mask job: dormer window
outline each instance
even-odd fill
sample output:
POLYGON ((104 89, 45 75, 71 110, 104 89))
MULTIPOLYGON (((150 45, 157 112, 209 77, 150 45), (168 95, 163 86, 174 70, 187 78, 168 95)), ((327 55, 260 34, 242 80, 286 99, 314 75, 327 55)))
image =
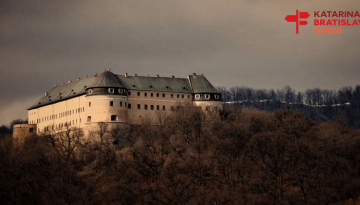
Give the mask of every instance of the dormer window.
POLYGON ((108 91, 109 94, 114 94, 114 88, 109 88, 108 91))
POLYGON ((210 99, 210 95, 209 94, 205 94, 205 98, 208 99, 210 99))
POLYGON ((89 95, 93 93, 93 90, 91 89, 90 88, 87 92, 89 95))
POLYGON ((217 93, 216 95, 215 93, 214 98, 218 100, 219 99, 219 95, 217 93))
POLYGON ((198 99, 196 100, 200 99, 200 94, 195 94, 195 99, 198 99))
POLYGON ((118 89, 119 94, 123 94, 123 89, 118 89))

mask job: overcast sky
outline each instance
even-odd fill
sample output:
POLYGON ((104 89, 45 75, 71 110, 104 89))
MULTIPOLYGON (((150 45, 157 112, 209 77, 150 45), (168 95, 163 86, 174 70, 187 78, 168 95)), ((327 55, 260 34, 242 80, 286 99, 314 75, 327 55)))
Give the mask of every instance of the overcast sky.
POLYGON ((103 71, 110 67, 115 74, 128 74, 170 76, 183 77, 194 72, 204 74, 214 86, 244 86, 256 88, 278 89, 288 85, 299 91, 317 87, 324 89, 333 89, 360 84, 360 26, 342 26, 343 34, 323 35, 314 34, 314 11, 360 11, 360 5, 358 0, 238 0, 93 0, 1 0, 0 8, 0 124, 7 124, 15 118, 27 118, 27 108, 33 104, 47 91, 57 84, 103 71), (286 15, 295 14, 296 9, 310 13, 307 26, 300 26, 300 34, 295 34, 295 23, 289 23, 284 20, 286 15))

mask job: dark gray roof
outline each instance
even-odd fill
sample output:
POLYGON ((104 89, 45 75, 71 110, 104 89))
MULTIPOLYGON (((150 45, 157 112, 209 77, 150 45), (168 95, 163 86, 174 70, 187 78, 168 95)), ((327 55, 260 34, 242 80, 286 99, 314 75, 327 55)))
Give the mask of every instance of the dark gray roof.
POLYGON ((194 75, 189 75, 188 77, 190 80, 190 84, 191 82, 192 89, 194 93, 220 93, 220 91, 219 91, 206 79, 204 75, 198 75, 192 76, 194 75))
POLYGON ((118 75, 118 77, 122 83, 125 88, 129 89, 144 90, 163 91, 187 93, 192 93, 192 90, 189 84, 189 83, 188 79, 184 78, 180 78, 160 77, 156 77, 134 76, 130 76, 126 77, 123 75, 118 75))
POLYGON ((109 71, 102 72, 104 73, 99 74, 95 82, 91 84, 88 88, 99 87, 123 87, 120 82, 118 77, 116 75, 109 71))
POLYGON ((195 75, 197 76, 190 75, 186 78, 155 77, 133 76, 116 75, 109 71, 105 71, 97 76, 96 81, 93 76, 81 79, 76 81, 53 87, 48 93, 48 95, 42 97, 33 105, 27 110, 29 110, 51 104, 85 94, 85 90, 89 88, 100 87, 119 87, 131 90, 144 90, 164 92, 194 93, 221 93, 202 75, 195 75))
POLYGON ((91 85, 94 81, 94 77, 88 77, 73 82, 67 83, 63 85, 59 85, 54 87, 49 91, 47 96, 43 96, 34 104, 29 108, 27 109, 29 110, 40 107, 67 99, 68 99, 79 96, 85 94, 85 90, 87 86, 91 85))

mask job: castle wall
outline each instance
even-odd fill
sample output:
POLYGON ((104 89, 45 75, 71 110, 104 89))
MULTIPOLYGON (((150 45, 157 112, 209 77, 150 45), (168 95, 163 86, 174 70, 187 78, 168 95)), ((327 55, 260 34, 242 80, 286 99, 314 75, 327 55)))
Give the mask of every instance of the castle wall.
POLYGON ((127 107, 128 101, 126 96, 118 95, 95 95, 91 96, 86 96, 86 123, 101 122, 117 122, 128 123, 128 111, 127 107))
POLYGON ((202 108, 202 110, 207 111, 217 111, 218 109, 222 109, 223 107, 223 102, 221 101, 214 101, 208 100, 210 101, 193 101, 193 105, 196 106, 198 106, 202 108))
POLYGON ((192 102, 192 93, 178 93, 162 92, 146 91, 130 90, 131 95, 128 95, 128 102, 131 106, 131 108, 128 108, 129 122, 131 124, 140 124, 144 121, 150 120, 150 124, 161 124, 161 121, 173 111, 171 110, 175 110, 177 106, 183 106, 188 103, 192 102))
POLYGON ((34 124, 17 124, 13 126, 13 137, 14 139, 19 141, 20 142, 24 142, 22 141, 26 138, 25 137, 33 136, 36 132, 36 125, 34 124))
POLYGON ((84 126, 85 118, 86 107, 86 102, 85 95, 73 98, 59 102, 34 109, 28 111, 28 117, 29 123, 37 124, 37 128, 36 132, 37 134, 45 132, 55 132, 63 130, 68 129, 68 127, 74 127, 81 128, 84 126))

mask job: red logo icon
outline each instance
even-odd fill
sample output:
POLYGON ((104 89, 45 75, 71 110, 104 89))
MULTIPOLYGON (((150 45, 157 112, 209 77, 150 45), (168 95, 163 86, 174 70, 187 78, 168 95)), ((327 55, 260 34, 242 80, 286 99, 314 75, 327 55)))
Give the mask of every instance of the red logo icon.
POLYGON ((306 21, 299 21, 299 19, 306 19, 311 15, 307 12, 299 12, 297 9, 296 11, 296 15, 287 15, 285 18, 286 21, 289 22, 296 22, 296 34, 300 33, 299 32, 299 24, 302 25, 307 25, 308 22, 306 21))

